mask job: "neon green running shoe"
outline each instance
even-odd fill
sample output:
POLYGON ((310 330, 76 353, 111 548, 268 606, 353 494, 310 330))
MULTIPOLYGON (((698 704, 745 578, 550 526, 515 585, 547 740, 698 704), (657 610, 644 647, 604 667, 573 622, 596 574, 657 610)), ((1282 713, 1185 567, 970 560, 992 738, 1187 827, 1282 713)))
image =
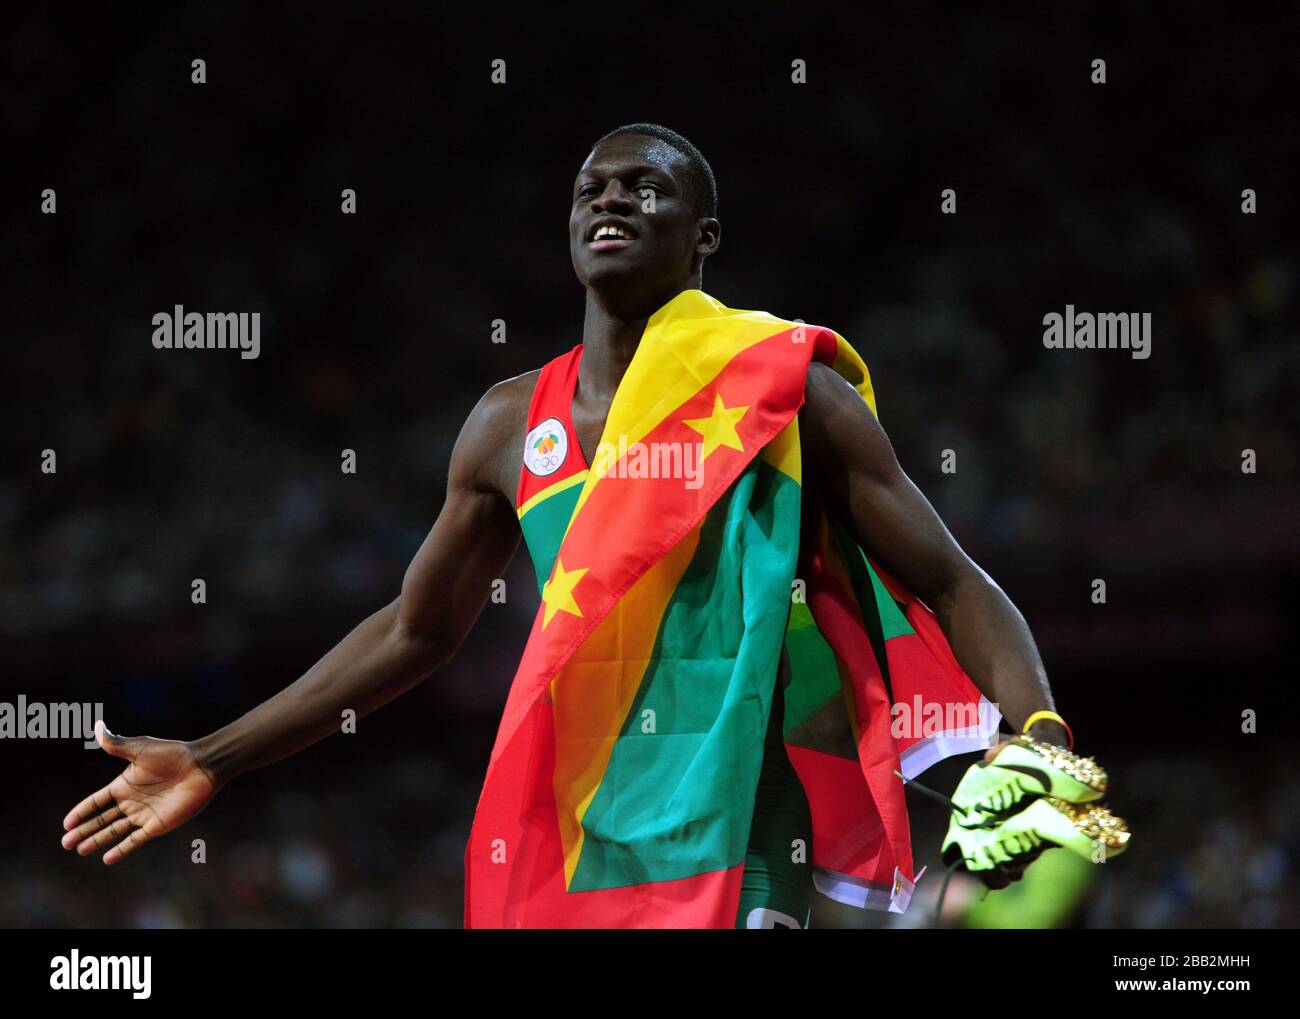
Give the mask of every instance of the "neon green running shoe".
POLYGON ((942 849, 945 862, 951 865, 959 856, 968 871, 983 871, 1014 862, 1046 844, 1063 847, 1086 859, 1099 863, 1123 852, 1131 836, 1126 822, 1098 803, 1076 804, 1052 797, 1041 797, 1019 812, 993 826, 965 827, 954 814, 942 849))
POLYGON ((990 818, 1010 816, 1026 797, 1049 796, 1071 803, 1085 803, 1100 799, 1107 790, 1107 774, 1092 758, 1083 758, 1062 747, 1018 735, 1001 749, 992 762, 983 761, 972 766, 963 777, 952 797, 954 806, 968 827, 990 818))

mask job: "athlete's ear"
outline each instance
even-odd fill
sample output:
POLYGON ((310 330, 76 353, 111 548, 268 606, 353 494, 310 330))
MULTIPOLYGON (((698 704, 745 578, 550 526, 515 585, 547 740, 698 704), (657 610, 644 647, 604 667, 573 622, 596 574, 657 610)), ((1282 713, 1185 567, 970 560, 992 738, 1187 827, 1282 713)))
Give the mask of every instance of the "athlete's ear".
POLYGON ((708 257, 717 251, 720 245, 721 235, 721 224, 716 218, 703 218, 697 221, 697 232, 696 253, 702 258, 708 257))

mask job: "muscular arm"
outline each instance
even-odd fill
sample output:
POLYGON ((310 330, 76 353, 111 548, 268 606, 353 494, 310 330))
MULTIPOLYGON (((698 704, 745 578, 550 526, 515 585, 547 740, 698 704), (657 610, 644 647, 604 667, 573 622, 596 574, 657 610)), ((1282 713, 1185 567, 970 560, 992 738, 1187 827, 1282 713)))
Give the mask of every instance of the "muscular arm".
MULTIPOLYGON (((886 569, 933 610, 961 666, 1017 731, 1032 712, 1054 707, 1044 668, 1023 616, 993 580, 964 553, 926 499, 901 469, 887 435, 857 392, 831 368, 815 362, 809 370, 805 405, 800 414, 800 431, 805 460, 805 483, 811 485, 838 519, 851 529, 862 546, 886 569)), ((1064 745, 1065 733, 1057 723, 1046 721, 1035 724, 1033 735, 1064 745)))
POLYGON ((501 576, 518 546, 519 529, 510 498, 506 498, 502 451, 514 448, 513 437, 519 423, 516 388, 506 383, 489 391, 470 415, 456 443, 451 460, 446 501, 438 517, 407 570, 399 597, 364 620, 299 679, 231 724, 191 744, 197 760, 219 786, 239 774, 290 755, 340 729, 343 710, 352 708, 360 717, 388 703, 444 665, 455 653, 486 602, 493 580, 501 576))

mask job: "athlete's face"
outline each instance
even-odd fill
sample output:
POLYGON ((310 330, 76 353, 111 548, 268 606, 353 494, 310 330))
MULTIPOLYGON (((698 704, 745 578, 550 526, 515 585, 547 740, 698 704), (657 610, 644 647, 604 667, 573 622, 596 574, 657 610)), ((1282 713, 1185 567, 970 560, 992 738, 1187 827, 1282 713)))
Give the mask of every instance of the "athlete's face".
POLYGON ((569 229, 571 254, 575 272, 585 288, 632 287, 637 290, 670 289, 690 278, 697 260, 715 251, 720 230, 715 219, 699 219, 692 209, 686 189, 687 158, 657 138, 625 134, 608 140, 593 150, 575 179, 569 229))

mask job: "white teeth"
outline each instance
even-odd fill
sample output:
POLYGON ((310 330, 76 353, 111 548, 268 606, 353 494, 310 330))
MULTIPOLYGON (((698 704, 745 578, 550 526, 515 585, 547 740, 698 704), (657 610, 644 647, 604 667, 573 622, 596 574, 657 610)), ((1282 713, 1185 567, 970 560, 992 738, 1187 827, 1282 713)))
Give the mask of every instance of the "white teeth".
POLYGON ((606 225, 599 227, 592 240, 613 239, 631 239, 630 235, 623 229, 614 225, 606 225))

